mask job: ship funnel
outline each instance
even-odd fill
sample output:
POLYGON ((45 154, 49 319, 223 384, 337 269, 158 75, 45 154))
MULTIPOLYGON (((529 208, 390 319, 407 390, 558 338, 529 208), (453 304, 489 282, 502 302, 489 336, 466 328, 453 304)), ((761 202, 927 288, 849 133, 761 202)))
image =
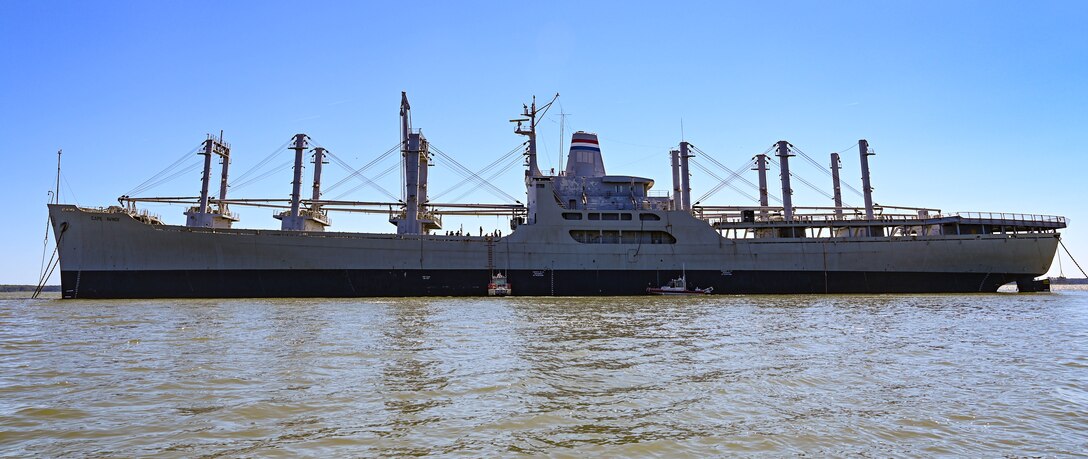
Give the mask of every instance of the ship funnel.
POLYGON ((589 177, 601 177, 606 175, 598 139, 596 134, 577 131, 572 136, 568 157, 568 163, 565 172, 566 176, 589 177))

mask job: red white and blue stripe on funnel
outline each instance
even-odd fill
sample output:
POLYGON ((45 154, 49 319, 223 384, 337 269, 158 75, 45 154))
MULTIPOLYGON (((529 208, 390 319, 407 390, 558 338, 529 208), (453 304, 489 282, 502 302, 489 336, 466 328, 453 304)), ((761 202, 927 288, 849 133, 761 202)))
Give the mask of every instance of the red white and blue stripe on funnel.
POLYGON ((572 135, 567 167, 565 172, 566 176, 583 177, 600 177, 606 175, 597 136, 596 134, 579 131, 572 135))
POLYGON ((596 135, 591 133, 578 132, 573 134, 570 146, 570 151, 581 150, 585 150, 589 151, 600 152, 599 142, 596 135))

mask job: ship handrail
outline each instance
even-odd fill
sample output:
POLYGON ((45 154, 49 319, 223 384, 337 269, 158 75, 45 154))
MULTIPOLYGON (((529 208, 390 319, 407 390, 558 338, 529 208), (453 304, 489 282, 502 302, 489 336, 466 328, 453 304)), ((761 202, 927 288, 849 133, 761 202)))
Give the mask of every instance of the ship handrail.
POLYGON ((857 213, 839 215, 832 213, 794 214, 790 220, 786 220, 782 214, 772 214, 765 219, 761 219, 755 222, 743 222, 743 217, 734 213, 717 213, 703 212, 697 208, 696 213, 697 218, 722 224, 727 223, 757 223, 761 225, 780 225, 814 223, 862 224, 866 223, 881 224, 909 224, 918 225, 933 224, 940 220, 952 218, 958 218, 968 220, 986 220, 1008 222, 1014 222, 1020 224, 1039 224, 1064 225, 1067 221, 1066 217, 1049 215, 993 212, 958 212, 946 214, 880 214, 871 219, 857 213))
POLYGON ((1028 214, 1001 212, 958 212, 952 215, 967 219, 992 220, 1012 221, 1028 223, 1066 223, 1066 218, 1062 216, 1035 214, 1028 214))

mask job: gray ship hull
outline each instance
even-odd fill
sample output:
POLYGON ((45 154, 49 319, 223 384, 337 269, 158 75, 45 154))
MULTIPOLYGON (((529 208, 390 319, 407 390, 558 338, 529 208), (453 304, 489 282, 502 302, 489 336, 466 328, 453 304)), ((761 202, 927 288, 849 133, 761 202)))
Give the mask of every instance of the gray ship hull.
POLYGON ((64 298, 436 296, 486 295, 491 271, 507 273, 515 295, 635 295, 685 273, 691 287, 714 287, 715 294, 794 293, 991 292, 1006 283, 1034 278, 1048 271, 1059 241, 1057 232, 886 237, 728 238, 685 211, 633 212, 633 220, 609 221, 565 220, 558 206, 540 206, 531 223, 501 238, 467 236, 415 235, 196 228, 146 223, 119 209, 86 209, 68 205, 50 205, 50 215, 57 237, 64 298), (638 234, 668 233, 673 240, 663 242, 654 238, 584 240, 575 235, 593 231, 638 234), (652 214, 655 220, 645 221, 638 214, 652 214))

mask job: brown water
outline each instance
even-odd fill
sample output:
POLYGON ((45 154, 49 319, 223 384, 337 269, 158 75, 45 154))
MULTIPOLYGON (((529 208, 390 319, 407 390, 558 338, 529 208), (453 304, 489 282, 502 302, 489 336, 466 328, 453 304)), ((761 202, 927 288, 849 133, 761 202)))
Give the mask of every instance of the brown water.
POLYGON ((0 454, 14 456, 410 456, 419 455, 508 456, 514 455, 699 457, 729 455, 999 456, 1084 454, 1088 449, 1088 290, 1073 290, 1044 294, 868 296, 711 296, 703 298, 593 298, 114 301, 0 299, 0 454))

